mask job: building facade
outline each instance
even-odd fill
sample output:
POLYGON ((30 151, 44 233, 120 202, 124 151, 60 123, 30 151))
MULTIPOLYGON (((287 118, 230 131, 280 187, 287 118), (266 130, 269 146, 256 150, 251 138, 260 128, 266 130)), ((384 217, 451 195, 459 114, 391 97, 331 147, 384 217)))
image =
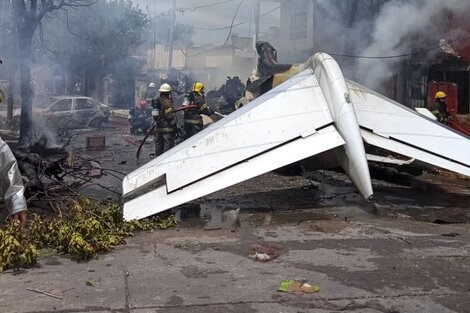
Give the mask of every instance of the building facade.
MULTIPOLYGON (((469 12, 453 13, 439 9, 432 20, 433 32, 421 34, 411 29, 399 44, 403 45, 403 51, 422 52, 391 61, 386 59, 375 61, 389 64, 382 83, 374 89, 410 107, 427 107, 430 100, 428 88, 431 83, 438 82, 454 83, 457 89, 458 114, 467 115, 470 111, 470 23, 468 17, 469 12), (441 45, 443 39, 446 44, 441 45)), ((316 52, 325 52, 333 55, 343 69, 345 76, 361 82, 361 78, 358 74, 361 64, 359 58, 349 57, 360 54, 363 48, 369 45, 372 39, 370 35, 376 19, 380 17, 381 11, 386 5, 400 2, 396 0, 298 0, 294 1, 279 0, 281 13, 279 46, 275 47, 278 51, 278 62, 283 63, 301 63, 316 52)))

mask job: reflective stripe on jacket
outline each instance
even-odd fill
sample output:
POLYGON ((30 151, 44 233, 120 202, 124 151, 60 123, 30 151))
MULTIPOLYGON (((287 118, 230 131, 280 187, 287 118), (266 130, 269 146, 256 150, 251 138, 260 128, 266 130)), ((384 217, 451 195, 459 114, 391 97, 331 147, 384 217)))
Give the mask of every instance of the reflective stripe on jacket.
POLYGON ((161 116, 158 117, 157 124, 157 130, 163 132, 171 132, 175 131, 176 127, 176 118, 173 106, 173 102, 171 98, 167 97, 160 96, 157 100, 155 105, 157 110, 160 111, 161 116))
POLYGON ((201 114, 211 115, 211 111, 207 103, 206 103, 204 95, 201 93, 196 92, 192 92, 189 97, 192 105, 196 105, 198 107, 196 108, 189 109, 184 112, 184 123, 187 124, 199 125, 203 126, 203 122, 201 114))

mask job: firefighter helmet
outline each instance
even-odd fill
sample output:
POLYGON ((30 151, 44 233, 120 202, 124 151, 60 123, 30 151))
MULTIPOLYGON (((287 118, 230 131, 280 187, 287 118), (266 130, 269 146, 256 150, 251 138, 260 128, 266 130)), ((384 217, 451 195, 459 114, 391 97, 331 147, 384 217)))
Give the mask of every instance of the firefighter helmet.
POLYGON ((157 91, 162 92, 170 92, 172 91, 172 87, 167 83, 165 83, 161 85, 159 90, 157 91))
POLYGON ((196 82, 193 86, 192 91, 196 92, 200 92, 204 91, 204 84, 200 82, 196 82))
POLYGON ((150 88, 155 88, 156 87, 155 83, 151 82, 148 86, 150 88))
POLYGON ((446 94, 442 91, 437 91, 435 95, 435 99, 442 99, 446 98, 446 94))

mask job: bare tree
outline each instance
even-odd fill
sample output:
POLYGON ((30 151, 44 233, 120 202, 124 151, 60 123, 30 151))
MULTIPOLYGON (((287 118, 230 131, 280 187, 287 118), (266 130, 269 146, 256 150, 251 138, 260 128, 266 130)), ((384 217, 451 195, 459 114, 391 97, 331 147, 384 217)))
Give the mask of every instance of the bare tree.
POLYGON ((32 134, 32 97, 31 74, 31 65, 32 61, 31 52, 32 39, 36 30, 40 24, 43 17, 52 12, 58 10, 67 10, 67 8, 78 8, 94 4, 98 0, 13 0, 14 23, 16 27, 18 38, 20 65, 19 67, 21 80, 21 95, 22 107, 20 122, 20 145, 30 145, 32 134))
POLYGON ((16 55, 17 45, 12 44, 17 37, 15 34, 15 30, 12 26, 13 13, 11 9, 13 3, 9 0, 0 0, 1 5, 0 8, 0 16, 3 18, 0 22, 1 35, 0 42, 4 43, 2 51, 8 60, 5 65, 8 83, 7 94, 7 123, 10 124, 13 119, 14 98, 16 83, 15 79, 17 72, 17 60, 16 55))

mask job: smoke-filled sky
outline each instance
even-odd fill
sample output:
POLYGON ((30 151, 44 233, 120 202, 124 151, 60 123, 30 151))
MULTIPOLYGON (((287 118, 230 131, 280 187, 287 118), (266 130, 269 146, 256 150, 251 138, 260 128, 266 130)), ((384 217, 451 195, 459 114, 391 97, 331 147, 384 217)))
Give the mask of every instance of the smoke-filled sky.
MULTIPOLYGON (((177 11, 176 18, 177 22, 193 25, 195 28, 195 35, 193 39, 195 44, 204 44, 211 43, 216 44, 224 42, 230 30, 229 27, 240 3, 240 7, 234 21, 234 25, 244 23, 233 28, 232 32, 241 36, 253 36, 255 27, 254 24, 254 5, 255 1, 251 0, 176 0, 177 11), (198 28, 225 28, 227 29, 215 30, 204 30, 198 28)), ((279 26, 279 2, 262 0, 261 3, 261 15, 260 24, 261 32, 272 26, 279 26)), ((172 6, 172 0, 134 0, 134 3, 138 4, 141 9, 152 17, 161 15, 163 13, 168 13, 172 6)))
MULTIPOLYGON (((325 33, 324 40, 340 41, 344 38, 353 43, 348 47, 350 51, 335 51, 351 54, 370 56, 387 56, 406 53, 410 52, 414 47, 410 46, 410 36, 421 34, 418 38, 422 45, 437 42, 441 38, 449 38, 449 34, 436 32, 435 25, 437 21, 442 21, 445 10, 455 13, 464 12, 470 12, 470 1, 456 0, 393 0, 384 5, 376 16, 371 16, 372 20, 355 24, 352 28, 345 28, 344 21, 349 15, 343 15, 338 12, 337 1, 319 0, 316 7, 323 7, 323 12, 330 16, 325 21, 329 23, 317 31, 325 33)), ((176 17, 178 22, 192 25, 195 29, 195 35, 193 39, 195 44, 221 44, 227 37, 230 25, 239 5, 240 7, 234 21, 234 25, 243 24, 234 27, 232 32, 241 36, 253 36, 255 27, 254 22, 254 10, 255 0, 176 0, 177 12, 176 17), (226 28, 219 30, 203 30, 203 28, 226 28)), ((395 60, 371 60, 363 59, 358 61, 353 76, 372 87, 385 78, 393 74, 395 60)), ((261 32, 265 31, 272 26, 280 26, 280 1, 261 0, 261 32)), ((152 17, 168 13, 172 5, 172 0, 133 0, 140 5, 141 9, 152 17)), ((452 35, 459 36, 459 32, 455 31, 452 35)), ((297 1, 291 0, 294 7, 297 1)))
MULTIPOLYGON (((438 46, 439 39, 443 38, 449 41, 461 39, 463 35, 467 35, 464 30, 459 29, 441 28, 448 23, 449 13, 456 14, 470 13, 470 0, 414 0, 412 1, 392 1, 384 6, 376 20, 372 31, 371 42, 358 51, 360 55, 369 56, 389 56, 405 54, 419 47, 424 50, 435 51, 438 46), (408 40, 413 36, 413 41, 408 40)), ((361 59, 358 64, 356 75, 361 76, 364 83, 372 87, 384 79, 394 75, 392 67, 394 61, 361 59)))

